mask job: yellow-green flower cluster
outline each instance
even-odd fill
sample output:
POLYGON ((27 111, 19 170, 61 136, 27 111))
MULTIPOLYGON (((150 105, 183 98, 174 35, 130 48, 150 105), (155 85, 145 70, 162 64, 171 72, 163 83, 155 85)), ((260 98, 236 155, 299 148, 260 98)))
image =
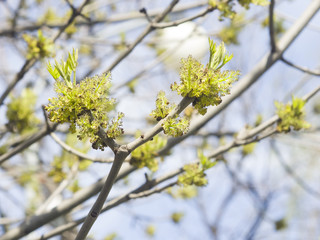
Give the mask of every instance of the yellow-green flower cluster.
MULTIPOLYGON (((175 137, 181 136, 187 132, 188 130, 189 125, 189 121, 186 117, 182 117, 182 118, 177 115, 172 117, 168 117, 162 124, 163 129, 165 134, 175 137)), ((160 91, 158 94, 156 102, 156 109, 152 111, 151 116, 152 116, 158 121, 167 117, 167 116, 175 107, 175 105, 170 103, 166 97, 164 91, 160 91)))
POLYGON ((173 137, 178 137, 183 135, 187 133, 189 128, 189 120, 185 117, 176 117, 174 118, 170 117, 166 119, 162 125, 164 132, 164 133, 173 137))
POLYGON ((70 129, 72 133, 76 132, 76 126, 78 126, 78 138, 81 140, 88 136, 93 144, 93 147, 102 149, 105 147, 97 134, 100 126, 101 127, 106 130, 107 136, 110 138, 115 138, 119 136, 123 133, 122 127, 121 129, 123 113, 119 113, 110 123, 108 113, 115 109, 115 99, 108 97, 108 92, 111 84, 110 81, 110 74, 104 75, 87 78, 81 81, 80 84, 73 85, 73 88, 68 87, 64 81, 57 80, 55 86, 55 90, 59 97, 57 97, 50 99, 46 109, 49 113, 49 117, 52 122, 63 123, 71 123, 70 129))
POLYGON ((236 13, 233 8, 235 4, 235 2, 239 3, 241 6, 247 9, 249 9, 249 5, 252 4, 256 5, 265 6, 269 5, 271 3, 267 0, 227 0, 229 1, 221 0, 209 0, 208 2, 211 6, 216 8, 219 10, 220 14, 220 19, 224 17, 231 18, 233 18, 236 14, 236 13))
POLYGON ((25 34, 24 33, 23 37, 26 42, 28 46, 27 55, 27 59, 36 58, 54 57, 54 44, 52 40, 45 37, 43 35, 41 30, 38 31, 38 35, 39 36, 35 37, 25 34))
POLYGON ((77 132, 77 136, 81 140, 89 136, 93 148, 103 150, 105 146, 98 133, 100 127, 104 129, 108 138, 116 138, 123 134, 122 123, 123 113, 118 113, 117 116, 110 120, 108 114, 115 109, 115 99, 109 97, 108 94, 111 86, 110 77, 110 73, 84 79, 78 85, 76 82, 76 71, 78 54, 78 50, 73 50, 72 55, 70 52, 65 63, 62 59, 60 63, 56 61, 53 67, 49 62, 47 66, 49 72, 56 81, 55 86, 55 90, 58 95, 58 97, 50 99, 46 109, 49 113, 49 118, 52 122, 63 123, 70 123, 70 129, 72 133, 77 132))
POLYGON ((208 168, 209 169, 215 165, 217 163, 211 161, 206 157, 204 155, 201 151, 198 151, 199 163, 196 163, 188 164, 183 167, 184 173, 178 177, 178 183, 184 186, 188 186, 192 185, 199 186, 204 186, 208 183, 205 172, 208 168))
POLYGON ((158 121, 159 121, 167 116, 169 113, 175 106, 174 104, 170 104, 168 100, 165 95, 165 93, 164 91, 160 91, 157 96, 156 103, 156 109, 152 111, 150 115, 156 119, 158 121))
POLYGON ((131 157, 130 164, 138 168, 146 167, 150 169, 152 171, 156 171, 158 168, 158 162, 156 158, 157 157, 156 152, 163 147, 164 147, 167 141, 163 138, 158 135, 151 140, 151 141, 147 142, 136 149, 131 153, 131 157))
POLYGON ((40 121, 35 114, 35 106, 37 98, 35 94, 30 88, 25 88, 22 92, 20 96, 16 98, 11 97, 11 102, 7 104, 7 108, 6 115, 8 120, 7 127, 13 132, 23 133, 34 130, 36 126, 40 121))
POLYGON ((302 99, 293 97, 292 95, 292 103, 290 104, 284 104, 279 102, 275 102, 275 105, 277 109, 277 115, 279 116, 280 120, 278 123, 277 127, 278 131, 283 132, 289 132, 292 127, 295 130, 305 129, 310 127, 310 124, 304 120, 305 114, 304 106, 306 102, 302 99))
POLYGON ((209 62, 205 68, 199 61, 190 56, 186 59, 181 59, 180 80, 180 84, 175 83, 171 85, 171 89, 178 92, 181 96, 195 98, 193 105, 198 111, 200 114, 204 115, 207 111, 207 107, 217 105, 221 103, 222 97, 230 93, 230 88, 232 83, 237 80, 239 73, 240 72, 228 70, 222 71, 220 70, 226 63, 232 59, 232 55, 227 54, 223 43, 217 47, 209 38, 210 50, 210 57, 209 62))

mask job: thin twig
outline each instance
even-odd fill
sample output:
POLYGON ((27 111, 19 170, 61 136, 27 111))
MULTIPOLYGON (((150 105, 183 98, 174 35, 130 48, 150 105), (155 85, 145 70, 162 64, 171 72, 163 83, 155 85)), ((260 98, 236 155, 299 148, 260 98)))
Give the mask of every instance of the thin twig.
POLYGON ((274 23, 274 14, 275 0, 271 0, 269 7, 269 34, 270 38, 271 52, 272 53, 276 52, 277 49, 276 48, 275 34, 274 23))
MULTIPOLYGON (((1 94, 0 101, 0 108, 4 101, 8 95, 17 84, 24 76, 35 64, 39 59, 40 58, 33 57, 33 58, 26 60, 20 71, 17 73, 13 81, 11 81, 2 95, 1 94)), ((82 10, 85 5, 89 2, 89 0, 85 0, 81 6, 75 11, 73 13, 65 25, 63 25, 59 31, 53 39, 54 43, 61 35, 65 30, 74 20, 79 14, 82 10)))
POLYGON ((122 52, 113 62, 104 72, 105 73, 109 72, 116 66, 126 57, 130 54, 137 45, 151 32, 155 29, 152 25, 152 24, 160 22, 164 19, 167 14, 171 12, 174 7, 179 1, 180 0, 173 0, 167 8, 160 14, 154 19, 152 23, 149 23, 145 30, 139 35, 136 39, 126 50, 127 51, 122 52))
POLYGON ((274 141, 270 141, 272 142, 270 143, 272 148, 277 155, 278 156, 277 159, 281 165, 284 169, 295 182, 306 192, 312 196, 318 199, 320 199, 320 192, 314 189, 307 184, 303 179, 304 178, 300 178, 290 166, 285 162, 284 158, 279 150, 276 145, 274 141))
POLYGON ((311 70, 307 68, 297 65, 286 59, 282 56, 281 58, 281 62, 282 61, 288 65, 302 72, 312 75, 316 76, 320 76, 320 71, 311 70))
POLYGON ((93 157, 83 153, 75 149, 68 145, 60 139, 59 138, 55 133, 51 132, 50 135, 54 141, 58 144, 66 151, 70 153, 75 155, 81 159, 89 160, 93 162, 102 163, 112 163, 113 161, 113 159, 106 159, 93 157))
MULTIPOLYGON (((102 24, 109 23, 116 23, 145 17, 137 11, 136 12, 124 13, 120 13, 109 16, 105 19, 100 20, 91 20, 91 22, 85 21, 86 22, 78 21, 74 24, 77 26, 82 26, 102 24)), ((35 25, 20 26, 22 27, 17 26, 14 31, 10 28, 11 29, 4 29, 0 32, 0 36, 9 36, 19 32, 34 31, 44 27, 53 28, 60 28, 65 24, 33 24, 35 25)), ((186 3, 181 6, 177 6, 172 12, 178 13, 181 12, 205 6, 208 4, 207 0, 203 1, 198 1, 191 3, 186 3)), ((155 9, 148 11, 149 17, 153 17, 158 15, 164 10, 159 8, 160 9, 155 9)), ((89 13, 91 10, 87 7, 81 12, 84 14, 89 13)))
POLYGON ((35 213, 35 215, 39 215, 50 210, 51 209, 48 209, 49 206, 56 198, 57 197, 67 188, 75 177, 78 171, 79 162, 75 162, 72 167, 71 170, 68 174, 68 175, 59 185, 51 194, 46 200, 37 210, 35 213))
POLYGON ((152 23, 152 27, 160 29, 176 26, 177 26, 186 22, 188 22, 198 18, 204 16, 210 12, 212 12, 215 8, 208 6, 208 7, 199 13, 194 15, 194 16, 189 17, 185 18, 179 20, 166 23, 152 23))
MULTIPOLYGON (((133 199, 136 199, 145 197, 158 193, 160 193, 169 188, 177 184, 177 182, 172 182, 160 188, 156 188, 152 189, 154 187, 162 182, 163 181, 156 180, 155 178, 152 185, 148 184, 148 185, 144 184, 139 187, 136 189, 124 195, 123 195, 111 200, 104 205, 101 211, 102 212, 108 211, 109 210, 133 199)), ((82 217, 72 222, 62 225, 43 235, 38 239, 33 239, 36 240, 41 240, 48 239, 54 236, 60 235, 60 234, 73 228, 84 222, 85 218, 86 217, 82 217)))

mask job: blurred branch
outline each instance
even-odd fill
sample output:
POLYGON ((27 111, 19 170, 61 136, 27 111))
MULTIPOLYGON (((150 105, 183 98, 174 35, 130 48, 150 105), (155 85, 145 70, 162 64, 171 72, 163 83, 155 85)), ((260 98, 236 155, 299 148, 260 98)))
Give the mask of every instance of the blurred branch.
POLYGON ((161 29, 169 27, 177 26, 181 24, 186 22, 191 21, 200 17, 204 16, 210 12, 212 12, 215 8, 209 6, 201 12, 193 16, 189 17, 174 21, 166 23, 152 23, 152 27, 155 28, 161 29))
POLYGON ((248 231, 245 238, 243 239, 249 240, 253 240, 256 233, 263 220, 268 209, 270 204, 270 202, 273 196, 273 193, 269 193, 264 199, 262 202, 262 206, 259 211, 256 217, 256 218, 252 224, 252 225, 248 231))
MULTIPOLYGON (((134 190, 128 193, 113 199, 106 203, 102 208, 101 213, 109 210, 133 199, 141 198, 146 197, 152 195, 156 193, 160 193, 169 188, 177 184, 176 181, 169 183, 162 187, 158 188, 153 188, 163 182, 176 176, 179 172, 173 172, 170 174, 168 174, 146 182, 134 190)), ((67 231, 75 227, 85 221, 85 216, 76 220, 60 226, 53 230, 43 235, 39 238, 33 240, 41 240, 48 239, 54 236, 60 235, 62 232, 67 231)))
POLYGON ((269 32, 271 48, 271 53, 273 53, 277 51, 276 43, 275 38, 274 21, 274 14, 275 0, 271 0, 269 7, 269 32))
MULTIPOLYGON (((27 219, 21 224, 17 227, 10 230, 5 234, 0 237, 1 240, 6 239, 19 239, 24 236, 55 219, 56 218, 68 212, 77 206, 98 193, 101 189, 104 184, 106 177, 101 179, 95 183, 88 187, 82 189, 75 193, 72 198, 67 199, 62 202, 52 210, 39 215, 35 215, 27 219)), ((123 170, 118 176, 116 180, 117 181, 123 178, 136 169, 131 167, 123 170)))
POLYGON ((65 190, 70 184, 75 177, 78 171, 79 163, 80 162, 77 162, 73 164, 73 165, 70 172, 69 172, 67 176, 59 185, 51 194, 41 206, 39 206, 39 207, 35 213, 35 215, 39 215, 49 211, 52 209, 48 209, 49 205, 55 200, 57 196, 61 195, 63 190, 65 190))
MULTIPOLYGON (((38 59, 34 57, 33 58, 26 60, 23 66, 19 72, 16 75, 13 81, 11 81, 0 98, 0 108, 2 104, 3 105, 5 99, 21 79, 23 79, 24 75, 32 68, 39 59, 38 59)), ((81 12, 81 11, 85 5, 89 2, 89 0, 85 0, 81 6, 75 11, 74 11, 69 19, 66 24, 61 27, 59 31, 53 39, 54 43, 61 35, 69 25, 71 25, 74 20, 81 12)))
MULTIPOLYGON (((102 20, 91 20, 90 22, 86 21, 84 22, 78 21, 74 24, 77 26, 82 26, 102 24, 109 23, 116 23, 130 20, 135 19, 140 19, 145 17, 138 11, 135 12, 114 14, 102 20)), ((16 26, 15 31, 11 29, 4 29, 0 32, 0 36, 8 36, 12 35, 16 33, 28 31, 34 31, 44 27, 53 28, 58 28, 62 27, 62 24, 39 24, 35 23, 28 26, 16 26)), ((172 10, 172 13, 177 13, 182 12, 193 9, 208 5, 208 0, 202 1, 204 0, 191 3, 186 3, 182 6, 178 6, 172 10)), ((156 9, 148 11, 148 16, 153 17, 158 15, 164 10, 159 8, 160 9, 156 9)), ((84 14, 91 12, 86 8, 81 11, 84 14)))
POLYGON ((282 61, 288 65, 302 72, 312 75, 316 76, 320 76, 320 71, 311 70, 307 68, 297 65, 288 60, 283 57, 281 57, 281 61, 282 61))
POLYGON ((320 192, 319 192, 315 190, 306 183, 303 179, 299 177, 291 167, 285 162, 284 158, 281 153, 281 152, 276 145, 274 141, 271 141, 270 143, 272 148, 276 154, 279 162, 283 168, 294 181, 306 192, 312 196, 318 199, 320 199, 320 192))
POLYGON ((116 66, 126 57, 130 54, 137 45, 151 32, 155 29, 152 25, 152 24, 161 22, 173 9, 175 5, 180 1, 178 0, 173 0, 169 6, 160 14, 156 17, 155 18, 152 23, 149 23, 147 27, 145 29, 136 39, 131 45, 116 58, 113 62, 104 72, 104 73, 108 73, 109 72, 116 66))
POLYGON ((5 153, 1 155, 0 156, 0 165, 7 160, 13 156, 19 153, 30 146, 38 141, 44 137, 51 132, 54 131, 58 124, 52 124, 49 130, 47 127, 45 127, 41 129, 36 133, 15 147, 11 149, 5 153))
POLYGON ((112 163, 113 161, 113 159, 109 159, 97 158, 90 156, 79 151, 66 144, 66 143, 59 139, 57 135, 55 133, 51 132, 50 135, 54 141, 58 144, 66 151, 72 154, 73 154, 83 160, 89 160, 93 162, 102 163, 112 163))

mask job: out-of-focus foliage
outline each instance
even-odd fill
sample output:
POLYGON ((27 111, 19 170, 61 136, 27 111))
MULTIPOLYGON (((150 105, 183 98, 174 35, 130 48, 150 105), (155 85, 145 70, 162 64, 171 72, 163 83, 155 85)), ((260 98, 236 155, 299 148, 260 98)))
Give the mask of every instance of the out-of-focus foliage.
POLYGON ((178 183, 184 186, 192 185, 199 186, 204 186, 208 183, 205 172, 206 170, 211 168, 212 167, 217 163, 212 161, 210 161, 200 150, 198 151, 199 163, 196 163, 188 164, 183 167, 184 171, 184 173, 178 177, 178 183))
MULTIPOLYGON (((69 19, 72 14, 72 11, 67 11, 64 16, 62 16, 58 15, 55 9, 51 7, 47 9, 47 11, 42 15, 44 16, 40 16, 38 21, 40 24, 57 25, 61 24, 59 25, 65 24, 65 22, 69 19)), ((73 21, 65 30, 64 32, 70 37, 75 33, 77 32, 77 29, 75 25, 75 21, 73 21)))
MULTIPOLYGON (((273 15, 274 31, 277 37, 278 37, 283 33, 284 33, 286 29, 285 28, 283 23, 283 19, 278 18, 276 15, 273 15)), ((261 24, 262 26, 262 27, 266 28, 269 27, 269 17, 266 17, 261 24)))
POLYGON ((225 18, 223 17, 232 18, 236 16, 236 13, 234 9, 234 6, 236 2, 240 4, 242 6, 247 9, 249 9, 250 4, 258 5, 262 6, 266 6, 270 4, 271 3, 267 0, 237 0, 239 1, 233 0, 209 0, 208 3, 213 7, 217 8, 220 12, 220 19, 225 18))
MULTIPOLYGON (((52 178, 54 182, 59 182, 63 181, 72 170, 73 165, 78 165, 77 170, 82 171, 87 170, 92 163, 92 161, 81 159, 79 157, 64 150, 63 150, 60 156, 55 156, 53 161, 51 163, 51 169, 47 175, 52 178)), ((90 146, 87 141, 81 142, 77 141, 76 135, 69 133, 65 140, 66 144, 75 149, 83 153, 87 153, 90 149, 90 146)), ((70 191, 75 192, 80 189, 80 187, 77 180, 72 183, 72 184, 69 188, 70 191)))
POLYGON ((168 189, 167 192, 169 195, 176 199, 190 199, 196 197, 198 194, 198 190, 196 186, 192 185, 188 185, 186 186, 182 186, 171 188, 168 189))
POLYGON ((29 88, 25 88, 19 97, 11 97, 11 101, 7 105, 6 116, 8 120, 7 126, 10 131, 18 133, 24 133, 28 132, 33 131, 40 122, 39 118, 35 114, 35 106, 37 98, 34 92, 29 88))
POLYGON ((239 45, 238 36, 240 32, 244 27, 245 26, 244 21, 245 17, 244 14, 238 14, 233 18, 231 19, 229 24, 221 29, 219 33, 218 32, 218 36, 224 43, 228 44, 232 44, 239 45))
MULTIPOLYGON (((164 147, 167 141, 162 137, 158 135, 153 138, 153 140, 149 141, 143 145, 139 147, 132 152, 131 157, 130 164, 138 168, 146 167, 150 169, 152 171, 156 171, 158 168, 158 162, 156 158, 157 156, 156 152, 163 147, 164 147)), ((136 136, 140 136, 139 132, 136 136)))
POLYGON ((145 232, 148 236, 153 237, 154 236, 156 231, 156 227, 153 225, 148 225, 145 230, 145 232))
POLYGON ((184 216, 184 213, 182 212, 174 212, 171 216, 172 221, 175 223, 180 223, 180 222, 184 216))
POLYGON ((38 36, 36 37, 25 34, 24 33, 23 37, 28 46, 27 53, 27 59, 36 58, 41 58, 52 57, 55 55, 54 48, 54 44, 52 40, 47 38, 43 36, 43 34, 41 30, 38 31, 38 36))

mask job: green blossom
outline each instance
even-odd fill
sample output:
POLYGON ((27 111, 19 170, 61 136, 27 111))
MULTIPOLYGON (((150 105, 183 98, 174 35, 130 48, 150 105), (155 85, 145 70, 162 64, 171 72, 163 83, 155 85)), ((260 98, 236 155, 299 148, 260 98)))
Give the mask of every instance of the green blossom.
POLYGON ((189 128, 189 121, 186 117, 180 118, 173 118, 169 117, 171 118, 167 118, 162 125, 165 134, 175 137, 178 137, 183 135, 187 133, 189 128))
MULTIPOLYGON (((156 152, 160 149, 166 145, 166 139, 162 138, 162 137, 158 135, 153 138, 153 140, 147 142, 136 149, 131 153, 131 157, 130 164, 138 168, 146 167, 150 169, 150 170, 154 172, 158 169, 158 164, 156 152)), ((137 136, 141 135, 138 132, 137 136)))
POLYGON ((239 73, 240 72, 228 70, 222 71, 220 70, 227 62, 231 60, 232 56, 227 54, 223 43, 217 47, 209 38, 210 50, 210 56, 208 65, 204 68, 202 64, 191 56, 186 59, 181 59, 180 80, 180 84, 174 83, 171 85, 171 89, 184 97, 187 96, 196 98, 192 105, 203 115, 207 112, 207 106, 213 106, 218 105, 222 102, 222 97, 230 93, 230 88, 233 82, 237 80, 239 73))
MULTIPOLYGON (((285 32, 286 30, 283 23, 284 23, 284 21, 276 16, 277 15, 273 15, 273 19, 274 25, 273 23, 274 29, 274 33, 275 31, 276 36, 279 36, 285 32)), ((265 18, 261 24, 263 28, 265 28, 269 27, 269 16, 265 18)))
POLYGON ((49 99, 49 103, 46 107, 46 109, 49 113, 49 118, 52 122, 63 123, 70 123, 70 131, 73 133, 77 132, 77 135, 80 140, 89 137, 93 147, 94 148, 103 150, 105 146, 98 135, 99 128, 102 127, 106 132, 107 137, 112 138, 116 138, 123 134, 122 123, 123 113, 118 113, 114 118, 110 118, 109 113, 115 109, 116 100, 108 96, 110 85, 111 87, 110 77, 110 73, 84 79, 78 84, 76 84, 75 74, 77 63, 77 51, 73 50, 73 54, 69 54, 67 62, 61 61, 60 65, 56 60, 54 68, 48 63, 48 70, 55 79, 55 90, 59 97, 49 99))
MULTIPOLYGON (((83 171, 87 170, 92 163, 92 161, 84 159, 81 159, 77 156, 64 150, 63 150, 60 155, 54 156, 54 160, 51 163, 51 168, 48 174, 49 178, 50 176, 54 182, 59 182, 63 181, 71 170, 75 163, 79 162, 78 167, 78 171, 83 171)), ((83 153, 87 153, 90 149, 90 145, 88 141, 82 142, 77 141, 77 136, 73 134, 68 133, 65 140, 66 144, 71 147, 83 153)), ((74 186, 69 187, 72 192, 79 188, 78 184, 76 179, 74 183, 74 186)))
POLYGON ((236 13, 233 8, 236 2, 240 4, 243 7, 247 9, 249 9, 249 5, 252 4, 256 5, 265 6, 269 5, 271 3, 267 0, 227 0, 229 1, 223 0, 208 0, 209 5, 218 9, 220 13, 220 19, 222 19, 224 17, 231 18, 235 17, 236 13))
POLYGON ((212 168, 216 163, 211 161, 206 157, 204 155, 199 149, 198 151, 199 163, 196 163, 188 164, 183 167, 184 173, 178 177, 178 183, 184 186, 194 185, 197 186, 204 186, 206 185, 208 181, 207 182, 205 171, 208 169, 212 168))
POLYGON ((174 212, 171 216, 172 221, 175 223, 179 223, 184 216, 184 213, 182 212, 174 212))
POLYGON ((157 96, 156 103, 156 109, 152 111, 150 115, 156 119, 158 121, 159 121, 167 116, 172 109, 174 109, 175 105, 169 103, 168 99, 166 98, 165 93, 164 91, 160 91, 157 96))
POLYGON ((7 125, 10 130, 14 132, 23 133, 28 132, 34 130, 36 126, 40 123, 40 120, 36 117, 35 112, 35 106, 37 98, 34 92, 29 88, 25 88, 22 92, 20 96, 16 98, 11 97, 11 102, 7 104, 7 109, 6 114, 8 121, 7 125))
POLYGON ((38 35, 39 36, 35 37, 25 34, 24 33, 23 38, 26 42, 28 46, 27 55, 27 59, 36 58, 54 57, 54 44, 52 40, 45 37, 43 35, 41 30, 38 31, 38 35))
POLYGON ((278 131, 283 132, 289 132, 292 127, 295 130, 305 129, 310 127, 310 124, 308 123, 304 120, 305 114, 304 106, 306 102, 302 99, 293 97, 292 95, 292 104, 284 104, 279 102, 275 102, 275 105, 277 109, 277 115, 279 116, 280 120, 278 123, 277 127, 278 131))

